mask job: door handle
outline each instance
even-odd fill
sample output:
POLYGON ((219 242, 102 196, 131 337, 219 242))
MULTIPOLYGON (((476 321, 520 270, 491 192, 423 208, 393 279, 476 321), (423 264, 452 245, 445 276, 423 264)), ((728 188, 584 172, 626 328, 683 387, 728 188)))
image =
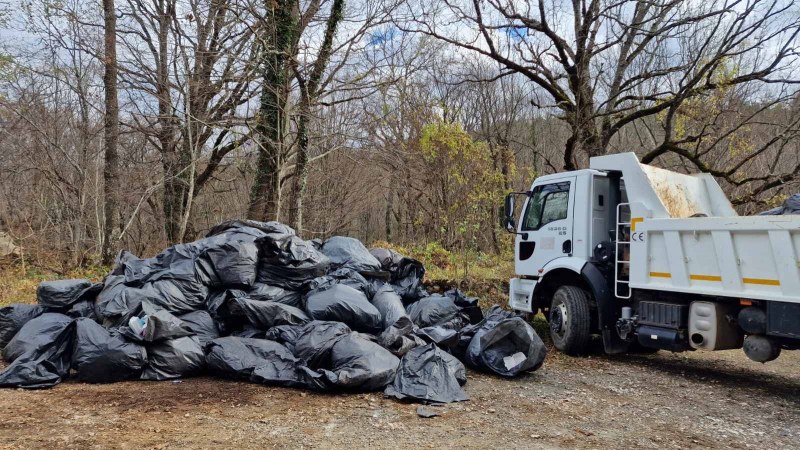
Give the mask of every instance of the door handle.
POLYGON ((572 249, 572 245, 571 240, 567 240, 563 242, 562 247, 562 252, 565 253, 571 253, 572 249))

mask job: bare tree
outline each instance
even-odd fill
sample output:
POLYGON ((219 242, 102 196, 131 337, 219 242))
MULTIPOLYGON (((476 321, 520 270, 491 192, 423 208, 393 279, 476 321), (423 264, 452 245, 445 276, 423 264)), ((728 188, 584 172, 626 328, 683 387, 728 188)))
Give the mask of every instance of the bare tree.
MULTIPOLYGON (((763 96, 781 103, 793 94, 774 86, 787 86, 797 82, 797 39, 800 32, 800 17, 794 2, 778 0, 713 0, 704 2, 627 0, 617 1, 590 0, 519 2, 500 0, 440 0, 435 2, 411 2, 402 14, 396 14, 396 23, 405 30, 432 36, 457 48, 476 53, 500 64, 499 77, 513 73, 522 74, 539 88, 542 99, 535 102, 539 107, 555 109, 569 126, 570 134, 563 151, 563 168, 573 169, 585 163, 586 158, 615 150, 615 141, 622 129, 648 118, 658 119, 662 129, 657 141, 642 158, 646 163, 668 152, 689 157, 688 147, 703 139, 704 133, 676 137, 675 117, 687 101, 704 97, 721 88, 740 85, 759 85, 763 96)), ((731 179, 739 175, 715 170, 715 174, 731 179)))
POLYGON ((116 12, 114 0, 103 0, 104 26, 104 70, 103 81, 105 101, 104 124, 104 206, 103 241, 101 255, 103 264, 110 264, 113 258, 114 244, 114 232, 117 228, 118 216, 119 166, 118 142, 119 138, 119 110, 117 90, 116 24, 116 12))

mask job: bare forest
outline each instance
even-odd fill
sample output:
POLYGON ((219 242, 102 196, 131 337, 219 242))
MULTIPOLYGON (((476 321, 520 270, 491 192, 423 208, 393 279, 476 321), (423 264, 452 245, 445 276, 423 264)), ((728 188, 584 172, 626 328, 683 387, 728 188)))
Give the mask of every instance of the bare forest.
POLYGON ((27 263, 58 271, 110 262, 121 248, 148 257, 170 244, 194 240, 220 221, 236 218, 282 221, 307 238, 347 234, 369 242, 386 241, 403 245, 435 244, 452 251, 508 252, 510 240, 499 225, 498 209, 506 192, 526 189, 536 175, 586 167, 590 156, 634 150, 643 162, 683 172, 710 171, 719 181, 740 214, 753 214, 773 206, 800 189, 800 4, 786 0, 10 0, 0 15, 0 227, 27 263))

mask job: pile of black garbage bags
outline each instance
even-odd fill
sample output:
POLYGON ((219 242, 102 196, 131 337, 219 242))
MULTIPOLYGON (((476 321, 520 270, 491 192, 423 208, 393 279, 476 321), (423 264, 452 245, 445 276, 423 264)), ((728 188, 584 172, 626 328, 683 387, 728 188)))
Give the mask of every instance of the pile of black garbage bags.
POLYGON ((290 227, 276 222, 232 221, 215 226, 204 239, 171 247, 152 259, 141 259, 122 251, 113 270, 100 284, 81 279, 44 282, 38 286, 36 305, 18 304, 0 309, 0 348, 8 366, 0 374, 0 387, 48 388, 71 376, 85 382, 96 383, 129 380, 167 380, 205 373, 250 382, 327 391, 384 391, 390 397, 428 402, 465 401, 466 366, 509 377, 541 367, 545 354, 545 345, 526 321, 497 307, 482 313, 477 300, 455 290, 429 296, 422 284, 425 270, 420 262, 386 249, 367 250, 359 240, 336 236, 324 242, 302 240, 290 227))

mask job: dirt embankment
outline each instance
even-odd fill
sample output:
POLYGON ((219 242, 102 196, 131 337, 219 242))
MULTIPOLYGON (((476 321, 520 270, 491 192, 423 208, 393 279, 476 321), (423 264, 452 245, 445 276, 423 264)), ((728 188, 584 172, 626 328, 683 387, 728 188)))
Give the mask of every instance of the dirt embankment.
POLYGON ((747 361, 739 350, 709 354, 659 354, 647 356, 629 355, 611 358, 598 354, 588 358, 571 358, 551 352, 542 370, 511 381, 471 372, 467 390, 473 400, 433 409, 442 415, 428 420, 416 416, 416 406, 385 399, 379 394, 328 395, 206 378, 187 379, 180 382, 130 382, 106 385, 90 385, 68 382, 45 391, 0 390, 0 448, 201 448, 224 447, 253 448, 612 448, 800 448, 800 353, 787 353, 776 362, 761 365, 747 361))

